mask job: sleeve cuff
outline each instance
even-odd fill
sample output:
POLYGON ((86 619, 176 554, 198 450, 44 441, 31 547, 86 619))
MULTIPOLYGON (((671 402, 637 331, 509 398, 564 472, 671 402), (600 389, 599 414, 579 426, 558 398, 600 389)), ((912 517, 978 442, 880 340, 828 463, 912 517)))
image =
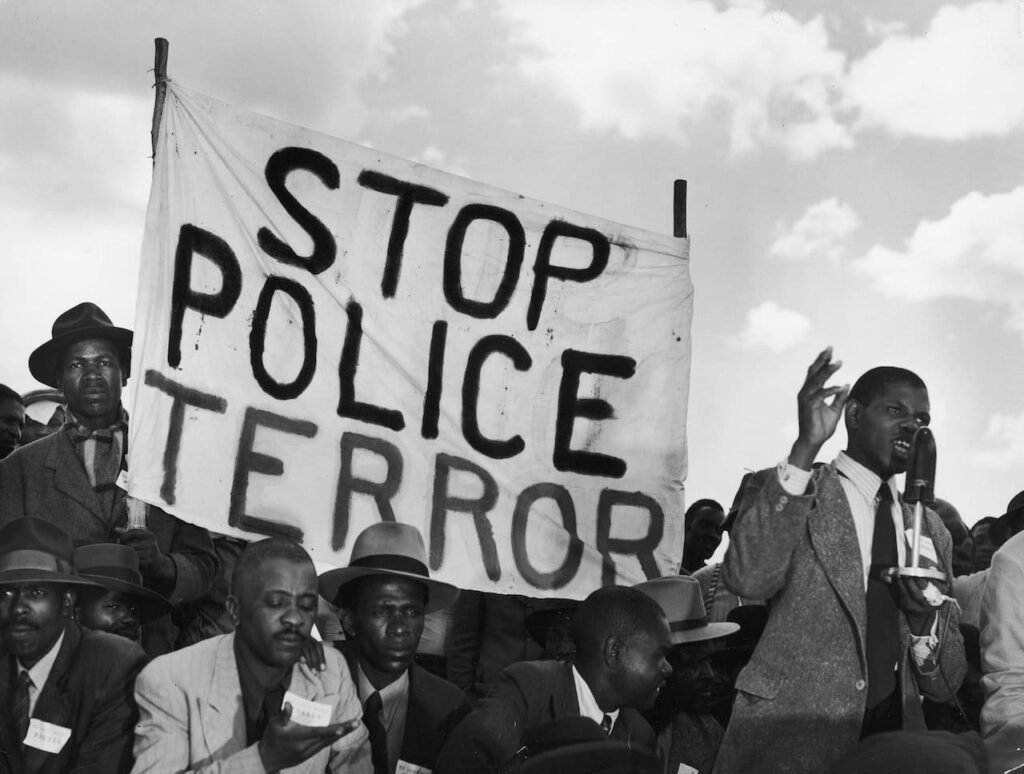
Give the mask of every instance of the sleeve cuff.
POLYGON ((779 483, 786 493, 795 496, 803 495, 806 491, 812 475, 812 471, 807 471, 790 464, 787 460, 784 460, 776 466, 776 471, 779 483))

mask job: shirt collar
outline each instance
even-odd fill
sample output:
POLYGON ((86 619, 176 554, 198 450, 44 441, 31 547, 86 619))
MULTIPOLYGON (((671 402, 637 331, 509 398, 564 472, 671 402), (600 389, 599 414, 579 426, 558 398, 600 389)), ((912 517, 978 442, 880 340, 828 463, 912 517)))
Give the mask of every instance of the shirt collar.
MULTIPOLYGON (((848 480, 852 483, 855 488, 863 497, 866 502, 873 503, 882 484, 882 480, 879 476, 851 457, 844 452, 840 452, 835 461, 836 469, 848 480)), ((895 483, 895 475, 886 481, 893 496, 893 502, 898 502, 898 493, 895 483)))
POLYGON ((606 712, 600 707, 589 686, 573 664, 571 667, 581 716, 586 717, 601 725, 605 715, 610 716, 613 727, 619 714, 619 708, 606 712))
POLYGON ((409 669, 405 670, 400 677, 378 691, 374 688, 365 674, 357 656, 356 661, 356 671, 357 689, 361 704, 365 702, 367 698, 376 691, 380 694, 386 724, 393 715, 399 703, 408 693, 409 681, 409 669))
POLYGON ((288 669, 277 682, 265 685, 260 682, 256 674, 245 660, 239 646, 238 639, 236 634, 233 645, 234 652, 240 683, 244 708, 248 717, 257 718, 266 694, 277 688, 282 688, 286 691, 289 687, 294 666, 288 669))
POLYGON ((49 651, 32 667, 26 670, 19 664, 19 671, 28 671, 29 676, 35 689, 41 691, 49 676, 57 657, 65 635, 65 630, 62 630, 60 635, 49 651))

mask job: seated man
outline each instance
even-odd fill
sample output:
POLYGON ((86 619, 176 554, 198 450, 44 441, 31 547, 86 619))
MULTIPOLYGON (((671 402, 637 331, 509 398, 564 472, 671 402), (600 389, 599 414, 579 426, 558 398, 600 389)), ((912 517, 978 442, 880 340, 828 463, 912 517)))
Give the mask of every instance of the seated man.
POLYGON ((375 774, 392 774, 434 768, 439 751, 454 727, 470 709, 468 699, 459 688, 412 663, 423 631, 425 613, 447 608, 459 594, 457 587, 429 578, 424 543, 418 530, 410 525, 386 521, 368 527, 358 536, 354 544, 349 567, 326 572, 320 579, 321 596, 336 601, 347 640, 345 652, 364 710, 364 722, 369 732, 375 774))
POLYGON ((137 554, 129 547, 116 544, 99 543, 78 548, 75 552, 75 562, 79 575, 99 585, 95 588, 83 588, 79 595, 77 606, 78 620, 87 629, 104 631, 124 637, 136 642, 140 640, 141 623, 154 620, 168 613, 171 606, 168 600, 143 586, 137 554))
POLYGON ((285 539, 273 538, 250 544, 241 555, 236 566, 227 603, 236 627, 233 633, 214 637, 154 660, 139 676, 135 689, 141 715, 135 738, 135 772, 191 771, 196 772, 277 772, 285 768, 298 773, 328 772, 371 772, 370 751, 353 682, 341 656, 332 650, 325 653, 325 668, 318 673, 300 663, 317 611, 317 577, 311 558, 299 545, 285 539))
POLYGON ((138 715, 132 697, 132 683, 147 657, 137 644, 106 633, 85 631, 71 619, 76 590, 92 585, 72 572, 73 547, 68 535, 44 519, 19 519, 0 528, 0 705, 0 771, 54 774, 71 771, 126 772, 131 768, 131 733, 138 715))
POLYGON ((540 725, 562 717, 583 716, 594 720, 614 738, 626 741, 631 746, 653 752, 655 743, 654 732, 638 711, 650 708, 672 672, 668 659, 673 645, 666 615, 654 599, 635 589, 611 586, 595 591, 577 607, 572 629, 576 650, 575 662, 537 661, 515 663, 503 671, 490 694, 456 729, 442 751, 435 771, 439 774, 463 774, 492 771, 506 763, 521 746, 524 734, 540 725))

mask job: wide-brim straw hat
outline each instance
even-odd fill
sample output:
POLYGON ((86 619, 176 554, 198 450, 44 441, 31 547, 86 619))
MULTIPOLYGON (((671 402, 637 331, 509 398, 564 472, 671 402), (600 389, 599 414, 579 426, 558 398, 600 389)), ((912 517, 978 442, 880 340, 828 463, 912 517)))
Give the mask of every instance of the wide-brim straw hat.
POLYGON ((459 594, 459 589, 452 585, 429 577, 425 546, 419 530, 414 526, 397 522, 379 522, 368 527, 355 539, 348 567, 328 571, 319 577, 319 592, 327 601, 336 602, 341 588, 355 579, 375 575, 396 576, 413 580, 424 585, 429 590, 425 612, 430 613, 447 607, 455 601, 459 594))
POLYGON ((120 353, 122 374, 128 374, 133 331, 113 325, 108 315, 94 303, 84 302, 66 311, 57 317, 52 327, 51 339, 35 349, 29 357, 29 369, 33 377, 43 384, 60 389, 60 382, 57 376, 61 355, 67 347, 82 340, 98 338, 110 340, 120 353))
POLYGON ((144 586, 137 553, 130 547, 118 544, 102 543, 79 547, 75 552, 75 562, 79 576, 94 581, 109 591, 119 592, 135 599, 139 604, 139 616, 142 622, 148 622, 162 616, 170 611, 172 603, 160 594, 144 586))
POLYGON ((633 587, 643 592, 659 603, 668 618, 673 644, 681 644, 714 639, 727 636, 739 630, 740 626, 736 623, 708 623, 699 581, 691 576, 674 575, 655 579, 643 582, 633 587))
POLYGON ((50 583, 81 586, 99 586, 94 581, 81 577, 74 572, 74 548, 70 537, 59 527, 46 520, 24 516, 12 521, 0 528, 0 585, 35 583, 50 583))

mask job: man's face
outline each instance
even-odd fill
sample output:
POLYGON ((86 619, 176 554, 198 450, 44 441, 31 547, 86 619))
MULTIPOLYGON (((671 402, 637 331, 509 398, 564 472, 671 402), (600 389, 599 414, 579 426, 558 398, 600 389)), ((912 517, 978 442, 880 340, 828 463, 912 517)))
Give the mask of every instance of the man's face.
POLYGON ((270 559, 261 564, 258 573, 247 579, 228 599, 228 609, 236 624, 236 637, 242 647, 263 666, 284 669, 292 666, 301 656, 311 631, 318 608, 317 577, 312 563, 291 561, 283 559, 270 559))
POLYGON ((25 423, 25 407, 11 398, 0 398, 0 460, 11 453, 17 446, 20 440, 25 423))
POLYGON ((87 426, 94 429, 109 426, 117 420, 123 382, 117 350, 113 343, 105 339, 88 339, 69 345, 61 356, 59 374, 60 384, 69 406, 77 418, 87 426))
POLYGON ((990 535, 991 527, 991 522, 975 526, 972 532, 972 536, 974 545, 973 558, 973 569, 976 572, 990 568, 992 557, 998 547, 994 543, 990 535))
POLYGON ((687 556, 701 563, 709 559, 721 544, 725 515, 723 511, 712 506, 704 506, 698 511, 685 535, 684 543, 687 556))
POLYGON ((17 657, 23 666, 29 668, 39 661, 50 649, 63 631, 73 605, 73 593, 64 586, 48 583, 15 583, 0 586, 0 640, 7 651, 17 657))
POLYGON ((112 633, 134 641, 139 641, 141 619, 139 603, 137 599, 121 592, 97 590, 93 592, 85 592, 79 604, 79 622, 87 628, 112 633))
POLYGON ((911 439, 918 428, 930 424, 930 407, 927 390, 902 383, 885 384, 880 394, 867 405, 852 400, 847 406, 848 454, 854 459, 885 480, 906 470, 911 439))
POLYGON ((373 686, 379 690, 401 676, 411 664, 423 632, 426 597, 426 590, 422 584, 397 576, 365 576, 361 579, 353 605, 354 609, 341 611, 346 634, 353 638, 362 669, 373 686))
POLYGON ((611 677, 620 701, 620 705, 645 710, 652 706, 673 670, 669 660, 673 648, 667 620, 663 616, 642 629, 632 634, 624 641, 619 668, 611 677))

